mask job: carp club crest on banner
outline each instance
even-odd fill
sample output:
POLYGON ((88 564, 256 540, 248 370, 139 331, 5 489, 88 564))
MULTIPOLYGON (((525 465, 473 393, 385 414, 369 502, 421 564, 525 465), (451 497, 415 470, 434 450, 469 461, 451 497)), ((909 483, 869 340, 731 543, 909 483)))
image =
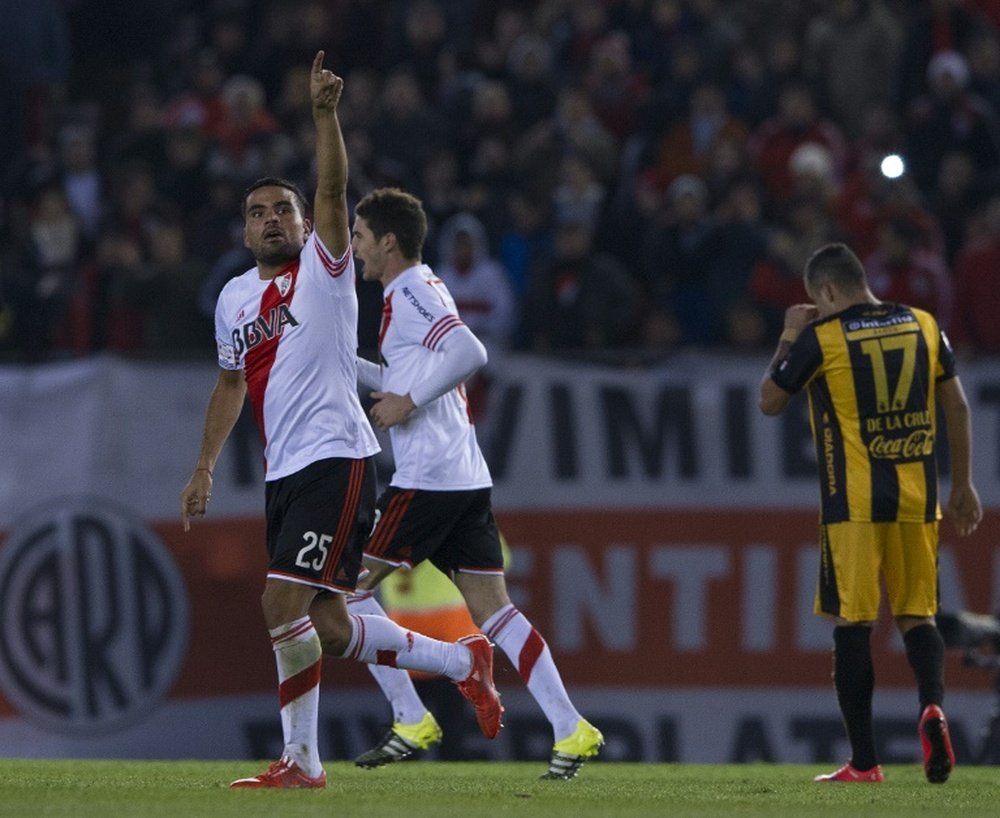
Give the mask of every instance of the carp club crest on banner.
POLYGON ((188 616, 185 583, 171 556, 154 533, 140 520, 99 498, 71 497, 46 503, 22 515, 0 548, 0 682, 5 696, 23 716, 51 730, 84 736, 116 730, 139 719, 164 697, 179 673, 187 650, 188 616))

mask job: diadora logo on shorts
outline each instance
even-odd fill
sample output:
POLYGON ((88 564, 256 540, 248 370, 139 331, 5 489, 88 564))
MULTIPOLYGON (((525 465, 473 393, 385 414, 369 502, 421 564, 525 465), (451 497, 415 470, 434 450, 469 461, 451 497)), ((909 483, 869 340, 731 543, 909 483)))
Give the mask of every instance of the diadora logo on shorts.
POLYGON ((100 732, 112 732, 138 720, 160 700, 173 683, 185 659, 188 634, 187 594, 182 576, 167 549, 143 523, 102 499, 68 498, 33 510, 20 519, 0 549, 0 684, 7 699, 22 715, 54 731, 88 736, 100 732))

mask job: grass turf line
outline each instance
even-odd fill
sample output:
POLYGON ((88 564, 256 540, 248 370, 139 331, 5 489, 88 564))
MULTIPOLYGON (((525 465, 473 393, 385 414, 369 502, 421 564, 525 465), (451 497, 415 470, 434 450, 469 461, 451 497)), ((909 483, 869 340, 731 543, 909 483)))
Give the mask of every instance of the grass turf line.
POLYGON ((973 818, 1000 815, 1000 775, 995 767, 959 767, 946 785, 928 785, 918 765, 885 766, 887 781, 881 785, 816 784, 812 776, 830 770, 829 765, 728 765, 588 763, 574 782, 538 781, 545 763, 464 762, 458 763, 408 761, 376 770, 360 770, 348 762, 327 763, 328 787, 321 791, 229 791, 229 780, 262 771, 267 762, 19 760, 0 758, 0 816, 14 818, 167 818, 313 818, 391 818, 503 816, 588 818, 592 816, 710 816, 727 815, 808 818, 812 816, 959 816, 973 818))

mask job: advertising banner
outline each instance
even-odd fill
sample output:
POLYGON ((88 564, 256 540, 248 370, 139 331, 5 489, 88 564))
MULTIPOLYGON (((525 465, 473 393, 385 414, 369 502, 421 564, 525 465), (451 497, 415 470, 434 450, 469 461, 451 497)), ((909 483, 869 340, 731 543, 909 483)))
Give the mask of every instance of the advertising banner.
MULTIPOLYGON (((803 405, 776 419, 756 411, 757 384, 766 359, 691 354, 656 369, 632 370, 512 357, 491 382, 490 403, 477 429, 494 473, 496 518, 512 549, 508 580, 512 598, 546 638, 576 706, 606 732, 610 760, 725 761, 843 761, 846 751, 830 679, 830 626, 811 613, 818 561, 816 464, 803 405)), ((216 469, 211 515, 182 532, 177 499, 194 463, 215 367, 99 359, 0 372, 0 756, 272 757, 280 748, 275 669, 259 606, 265 568, 261 452, 253 422, 241 418, 216 469)), ((975 477, 988 514, 978 533, 960 541, 943 522, 940 566, 942 610, 991 614, 1000 608, 1000 422, 1000 364, 985 361, 961 368, 974 419, 975 477)), ((549 727, 508 661, 498 653, 497 680, 507 708, 505 729, 494 743, 479 737, 471 712, 447 685, 425 684, 429 704, 447 725, 442 757, 545 758, 551 747, 549 727)), ((392 715, 364 666, 331 658, 324 665, 322 745, 327 758, 350 758, 378 739, 392 715)), ((916 695, 900 641, 885 616, 874 634, 877 730, 885 761, 917 760, 916 695)), ((953 647, 947 661, 948 712, 957 751, 964 761, 981 759, 989 747, 983 734, 997 700, 994 671, 964 665, 961 645, 953 647)), ((380 460, 383 478, 392 469, 388 444, 380 460)))

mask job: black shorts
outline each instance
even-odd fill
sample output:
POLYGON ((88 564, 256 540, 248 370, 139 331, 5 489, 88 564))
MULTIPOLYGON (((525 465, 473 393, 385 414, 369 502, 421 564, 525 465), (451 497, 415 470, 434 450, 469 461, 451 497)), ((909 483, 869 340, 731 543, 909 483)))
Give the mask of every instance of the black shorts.
POLYGON ((266 483, 267 548, 270 560, 267 576, 311 586, 321 590, 349 592, 355 590, 363 546, 373 525, 376 494, 376 474, 373 459, 330 458, 315 462, 295 473, 266 483))
POLYGON ((502 549, 491 506, 491 488, 460 491, 434 491, 418 489, 405 489, 389 486, 378 500, 375 527, 364 550, 366 557, 391 564, 413 566, 427 559, 449 576, 458 571, 491 573, 503 573, 502 549))

